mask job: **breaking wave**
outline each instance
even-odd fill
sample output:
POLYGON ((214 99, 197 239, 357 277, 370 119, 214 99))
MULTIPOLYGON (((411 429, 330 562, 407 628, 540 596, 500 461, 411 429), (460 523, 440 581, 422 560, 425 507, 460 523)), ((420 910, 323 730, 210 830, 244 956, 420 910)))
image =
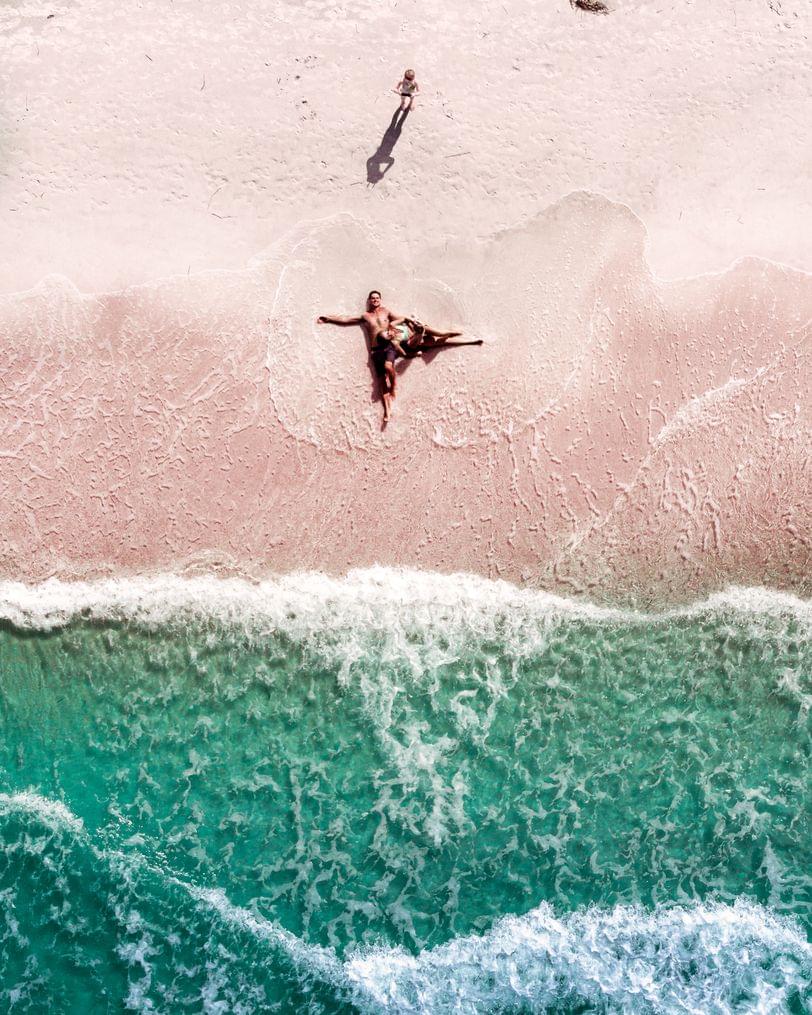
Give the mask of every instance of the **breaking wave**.
MULTIPOLYGON (((341 959, 334 949, 310 945, 274 922, 233 904, 221 889, 200 889, 155 868, 139 857, 101 851, 90 844, 79 820, 60 803, 30 793, 0 796, 0 821, 21 820, 26 834, 6 842, 6 851, 28 852, 66 883, 81 875, 89 856, 97 868, 97 897, 83 899, 62 922, 61 934, 84 946, 82 903, 113 909, 119 928, 115 949, 128 968, 127 1008, 154 1012, 152 999, 162 981, 172 982, 177 998, 196 996, 203 1012, 275 1010, 270 972, 306 997, 316 992, 322 1010, 409 1013, 557 1011, 597 1010, 623 1012, 694 1011, 723 1013, 790 1010, 811 1000, 812 949, 798 924, 744 898, 728 904, 661 905, 649 911, 640 906, 596 907, 559 915, 546 903, 522 915, 500 918, 482 934, 456 937, 441 946, 412 954, 400 948, 359 948, 341 959), (205 962, 187 966, 174 952, 182 935, 207 958, 205 962), (158 907, 157 887, 175 899, 175 909, 158 907)), ((6 914, 5 944, 24 944, 8 891, 0 895, 0 910, 6 914)), ((19 986, 13 995, 19 1002, 26 994, 19 986)))

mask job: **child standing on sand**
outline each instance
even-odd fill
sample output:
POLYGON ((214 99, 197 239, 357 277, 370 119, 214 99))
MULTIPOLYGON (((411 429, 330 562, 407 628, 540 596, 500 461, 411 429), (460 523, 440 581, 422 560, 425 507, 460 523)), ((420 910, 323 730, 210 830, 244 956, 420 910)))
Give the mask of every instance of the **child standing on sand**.
POLYGON ((407 111, 413 108, 416 94, 419 90, 419 86, 415 78, 415 71, 412 69, 406 69, 402 78, 393 90, 401 96, 401 100, 400 111, 407 111))

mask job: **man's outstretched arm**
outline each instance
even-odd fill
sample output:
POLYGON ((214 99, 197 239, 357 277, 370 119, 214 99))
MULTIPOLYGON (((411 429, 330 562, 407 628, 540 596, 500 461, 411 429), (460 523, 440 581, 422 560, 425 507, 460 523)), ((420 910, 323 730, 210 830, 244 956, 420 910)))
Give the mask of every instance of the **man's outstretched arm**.
POLYGON ((351 325, 361 324, 363 319, 359 316, 347 316, 325 315, 320 315, 317 319, 317 323, 322 324, 351 325))

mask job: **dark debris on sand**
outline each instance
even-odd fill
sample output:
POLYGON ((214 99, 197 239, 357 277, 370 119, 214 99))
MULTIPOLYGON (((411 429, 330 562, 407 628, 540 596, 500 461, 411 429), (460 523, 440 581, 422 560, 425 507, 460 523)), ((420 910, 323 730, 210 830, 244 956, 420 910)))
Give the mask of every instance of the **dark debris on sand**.
POLYGON ((570 0, 571 7, 594 13, 609 14, 609 7, 601 0, 570 0))

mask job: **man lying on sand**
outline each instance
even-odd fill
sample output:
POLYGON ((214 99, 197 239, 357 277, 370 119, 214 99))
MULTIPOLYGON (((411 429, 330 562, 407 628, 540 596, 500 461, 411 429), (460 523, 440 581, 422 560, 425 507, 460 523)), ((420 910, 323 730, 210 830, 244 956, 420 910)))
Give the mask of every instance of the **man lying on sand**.
POLYGON ((395 397, 397 378, 394 363, 399 356, 409 357, 420 355, 424 348, 431 348, 461 334, 460 332, 443 332, 406 317, 396 315, 382 304, 381 292, 373 290, 368 294, 366 311, 359 316, 320 315, 317 319, 318 324, 361 325, 367 338, 374 368, 379 381, 384 409, 384 421, 388 422, 391 416, 391 400, 395 397))

